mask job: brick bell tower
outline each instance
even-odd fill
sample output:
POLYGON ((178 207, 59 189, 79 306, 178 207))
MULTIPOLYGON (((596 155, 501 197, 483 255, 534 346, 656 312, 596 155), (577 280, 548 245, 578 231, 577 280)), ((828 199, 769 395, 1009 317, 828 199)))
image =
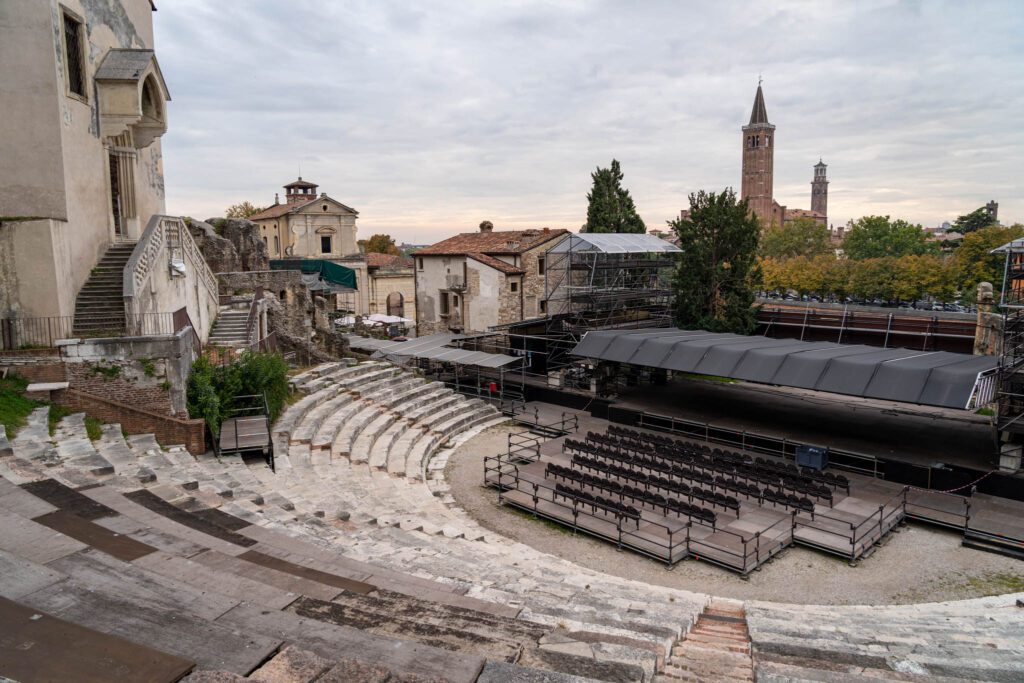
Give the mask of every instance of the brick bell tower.
POLYGON ((827 167, 820 158, 819 161, 814 167, 814 175, 812 183, 811 210, 827 217, 827 204, 828 182, 826 175, 827 167))
POLYGON ((773 168, 774 134, 775 126, 768 121, 761 84, 759 82, 749 124, 742 127, 743 139, 741 198, 747 199, 751 210, 765 225, 772 220, 773 191, 773 168))

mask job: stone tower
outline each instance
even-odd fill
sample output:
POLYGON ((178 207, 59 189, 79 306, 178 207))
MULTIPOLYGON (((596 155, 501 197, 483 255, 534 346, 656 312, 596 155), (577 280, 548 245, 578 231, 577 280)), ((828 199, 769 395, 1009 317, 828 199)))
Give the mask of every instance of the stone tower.
POLYGON ((741 197, 747 199, 752 212, 766 224, 772 220, 773 190, 773 170, 774 134, 775 126, 768 122, 762 89, 759 82, 749 124, 743 127, 743 147, 741 197))
POLYGON ((827 221, 827 204, 828 182, 826 175, 827 166, 819 158, 819 162, 814 167, 814 175, 812 184, 811 210, 825 216, 827 221))

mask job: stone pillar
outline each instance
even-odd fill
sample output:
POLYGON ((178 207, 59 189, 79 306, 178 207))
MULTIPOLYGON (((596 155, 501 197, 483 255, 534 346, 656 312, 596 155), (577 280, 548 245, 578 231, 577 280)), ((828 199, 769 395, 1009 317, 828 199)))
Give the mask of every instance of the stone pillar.
POLYGON ((977 293, 977 311, 975 339, 973 351, 974 355, 999 355, 1001 351, 1003 318, 1000 314, 994 311, 995 305, 992 283, 983 282, 978 284, 977 293))

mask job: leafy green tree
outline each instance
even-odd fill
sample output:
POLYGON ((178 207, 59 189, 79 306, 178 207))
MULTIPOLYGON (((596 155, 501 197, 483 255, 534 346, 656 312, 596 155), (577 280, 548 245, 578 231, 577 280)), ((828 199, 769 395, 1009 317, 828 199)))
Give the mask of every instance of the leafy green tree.
POLYGON ((965 235, 972 232, 997 224, 996 222, 983 206, 967 214, 959 216, 956 220, 952 229, 965 235))
POLYGON ((243 201, 243 202, 229 206, 224 215, 228 218, 248 218, 264 210, 263 208, 258 207, 247 201, 243 201))
POLYGON ((207 356, 202 356, 193 363, 186 390, 188 412, 191 417, 204 419, 215 437, 219 434, 221 424, 228 416, 231 409, 237 406, 237 396, 265 394, 272 423, 279 415, 288 399, 287 365, 279 354, 244 351, 241 355, 227 364, 216 364, 211 362, 207 356))
POLYGON ((1013 240, 1024 236, 1024 225, 1017 224, 1007 227, 995 225, 974 231, 965 235, 961 244, 954 255, 960 288, 965 292, 974 290, 978 283, 986 281, 992 283, 997 296, 1002 286, 1005 255, 989 253, 994 249, 1013 240))
POLYGON ((581 228, 581 232, 598 233, 645 233, 646 226, 638 214, 633 200, 628 191, 620 185, 623 177, 618 160, 613 159, 608 169, 598 167, 592 175, 593 186, 588 196, 587 223, 581 228))
POLYGON ((400 255, 401 253, 393 238, 386 234, 375 234, 367 239, 358 241, 358 245, 363 248, 364 253, 378 253, 392 255, 400 255))
POLYGON ((909 223, 900 219, 894 221, 888 216, 866 216, 857 220, 847 232, 843 244, 844 253, 847 257, 855 260, 932 253, 937 250, 935 246, 927 242, 927 234, 921 226, 909 223))
POLYGON ((669 221, 669 226, 677 233, 682 254, 674 280, 678 324, 685 328, 724 332, 751 333, 756 325, 756 312, 753 306, 756 287, 761 279, 757 256, 758 243, 761 230, 759 220, 750 213, 746 200, 739 201, 731 188, 719 193, 700 192, 690 195, 690 218, 669 221))
POLYGON ((761 254, 767 258, 789 258, 799 256, 813 257, 828 253, 831 249, 829 232, 827 227, 808 217, 800 217, 792 221, 785 222, 781 225, 774 223, 765 230, 761 238, 761 254))

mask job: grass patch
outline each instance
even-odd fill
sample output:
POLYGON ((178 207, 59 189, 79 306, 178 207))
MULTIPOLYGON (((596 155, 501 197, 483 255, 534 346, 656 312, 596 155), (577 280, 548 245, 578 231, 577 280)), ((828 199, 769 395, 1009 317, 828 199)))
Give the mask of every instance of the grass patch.
POLYGON ((1011 593, 1024 592, 1024 575, 1009 573, 991 573, 980 576, 967 578, 967 582, 974 590, 979 591, 986 595, 998 595, 1011 593))
POLYGON ((102 436, 102 426, 104 423, 98 419, 86 416, 84 422, 88 437, 92 441, 99 440, 102 436))
POLYGON ((26 425, 28 415, 41 404, 36 401, 25 397, 23 393, 28 384, 26 380, 16 375, 10 375, 5 378, 0 378, 0 424, 4 424, 7 438, 13 439, 19 429, 26 425))
POLYGON ((995 411, 991 408, 983 407, 975 411, 976 414, 986 416, 995 416, 995 411))
POLYGON ((692 373, 676 373, 686 379, 702 380, 730 384, 737 383, 738 380, 731 378, 720 376, 696 374, 692 373))
POLYGON ((55 404, 50 404, 50 407, 48 417, 49 436, 54 436, 57 427, 61 419, 70 415, 75 412, 65 407, 55 404))

